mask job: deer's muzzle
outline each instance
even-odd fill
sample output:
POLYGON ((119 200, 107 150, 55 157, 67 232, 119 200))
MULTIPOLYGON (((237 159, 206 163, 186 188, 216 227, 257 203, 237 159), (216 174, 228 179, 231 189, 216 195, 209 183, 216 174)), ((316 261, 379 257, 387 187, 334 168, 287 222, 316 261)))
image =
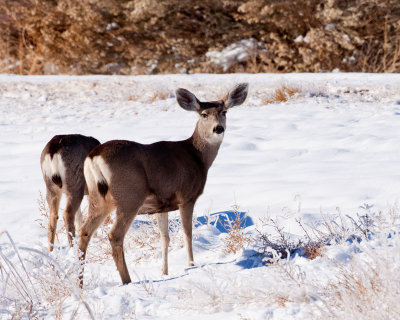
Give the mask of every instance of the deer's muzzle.
POLYGON ((225 130, 223 126, 218 125, 218 126, 215 127, 213 131, 218 134, 220 134, 224 132, 225 130))

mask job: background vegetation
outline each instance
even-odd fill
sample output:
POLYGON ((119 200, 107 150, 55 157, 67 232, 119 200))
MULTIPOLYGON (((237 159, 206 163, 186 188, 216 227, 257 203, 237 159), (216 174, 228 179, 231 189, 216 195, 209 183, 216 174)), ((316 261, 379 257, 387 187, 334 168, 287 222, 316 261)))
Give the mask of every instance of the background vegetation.
POLYGON ((211 72, 322 72, 336 70, 354 72, 400 72, 400 2, 396 0, 190 0, 2 0, 0 4, 0 72, 26 74, 143 74, 211 72))

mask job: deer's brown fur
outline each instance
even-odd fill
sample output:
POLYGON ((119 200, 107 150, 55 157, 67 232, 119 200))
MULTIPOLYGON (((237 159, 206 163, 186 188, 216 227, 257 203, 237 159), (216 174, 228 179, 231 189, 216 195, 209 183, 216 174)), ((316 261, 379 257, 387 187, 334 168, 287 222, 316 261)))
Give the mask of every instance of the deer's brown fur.
POLYGON ((110 213, 114 209, 116 209, 116 220, 109 234, 109 238, 112 248, 112 254, 123 283, 127 283, 131 281, 124 257, 123 242, 125 235, 136 215, 141 214, 157 213, 161 235, 163 251, 163 273, 167 274, 168 223, 167 212, 179 209, 185 237, 189 265, 193 265, 192 236, 192 221, 194 204, 203 191, 206 181, 208 171, 214 160, 221 144, 226 126, 226 112, 228 108, 242 104, 246 98, 248 88, 247 84, 239 84, 229 95, 227 101, 201 102, 191 93, 184 89, 178 89, 176 93, 178 102, 183 109, 190 111, 196 111, 200 116, 193 134, 190 138, 182 141, 162 141, 146 145, 130 141, 120 140, 110 141, 99 146, 90 152, 85 161, 84 172, 89 192, 89 214, 88 218, 80 230, 79 247, 82 251, 84 257, 92 234, 110 213))
POLYGON ((60 200, 63 193, 67 196, 66 205, 63 216, 70 246, 72 246, 72 239, 75 235, 75 223, 79 229, 82 219, 80 209, 80 205, 85 192, 87 192, 83 171, 84 160, 89 152, 101 143, 94 138, 76 134, 68 135, 56 135, 47 143, 42 152, 40 160, 43 176, 46 186, 46 197, 50 211, 48 230, 49 251, 53 250, 55 236, 56 232, 60 200))

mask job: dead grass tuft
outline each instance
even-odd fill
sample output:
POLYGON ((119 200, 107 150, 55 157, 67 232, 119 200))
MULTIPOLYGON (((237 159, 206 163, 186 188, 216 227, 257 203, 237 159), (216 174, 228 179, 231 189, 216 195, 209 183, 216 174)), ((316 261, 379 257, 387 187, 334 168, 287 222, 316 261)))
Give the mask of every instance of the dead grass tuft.
POLYGON ((224 227, 227 232, 227 236, 224 239, 224 246, 223 251, 226 253, 234 253, 234 254, 251 243, 252 241, 251 237, 247 233, 245 229, 245 222, 247 218, 246 214, 242 214, 239 210, 239 206, 234 204, 233 208, 234 212, 234 219, 227 218, 227 222, 225 222, 224 227))
POLYGON ((156 92, 151 98, 150 96, 149 103, 152 103, 156 101, 157 100, 165 100, 169 97, 169 93, 167 92, 156 92))
POLYGON ((294 87, 290 87, 286 85, 283 85, 274 91, 269 97, 265 98, 263 102, 264 104, 281 103, 286 102, 290 99, 297 94, 298 94, 302 91, 299 89, 294 87))
MULTIPOLYGON (((46 202, 45 198, 41 192, 39 190, 39 198, 37 199, 38 205, 38 209, 40 214, 40 218, 35 220, 39 225, 42 229, 47 230, 48 222, 49 222, 50 214, 47 201, 46 202)), ((55 234, 55 239, 58 243, 59 241, 59 234, 65 232, 65 227, 63 223, 63 222, 56 224, 58 225, 58 227, 55 234)))

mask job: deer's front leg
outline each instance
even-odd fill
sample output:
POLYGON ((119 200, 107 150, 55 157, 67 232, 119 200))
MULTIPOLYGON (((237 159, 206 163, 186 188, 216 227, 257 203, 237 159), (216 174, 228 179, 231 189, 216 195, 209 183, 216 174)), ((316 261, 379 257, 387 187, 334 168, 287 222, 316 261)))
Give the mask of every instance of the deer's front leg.
POLYGON ((157 213, 157 220, 160 232, 161 241, 162 247, 162 274, 167 275, 168 273, 168 248, 170 241, 169 232, 168 227, 169 229, 168 216, 168 212, 165 212, 161 213, 157 213))
POLYGON ((185 204, 179 206, 184 235, 184 239, 187 252, 188 262, 188 266, 194 266, 193 252, 192 245, 192 221, 193 215, 194 203, 185 203, 185 204))

